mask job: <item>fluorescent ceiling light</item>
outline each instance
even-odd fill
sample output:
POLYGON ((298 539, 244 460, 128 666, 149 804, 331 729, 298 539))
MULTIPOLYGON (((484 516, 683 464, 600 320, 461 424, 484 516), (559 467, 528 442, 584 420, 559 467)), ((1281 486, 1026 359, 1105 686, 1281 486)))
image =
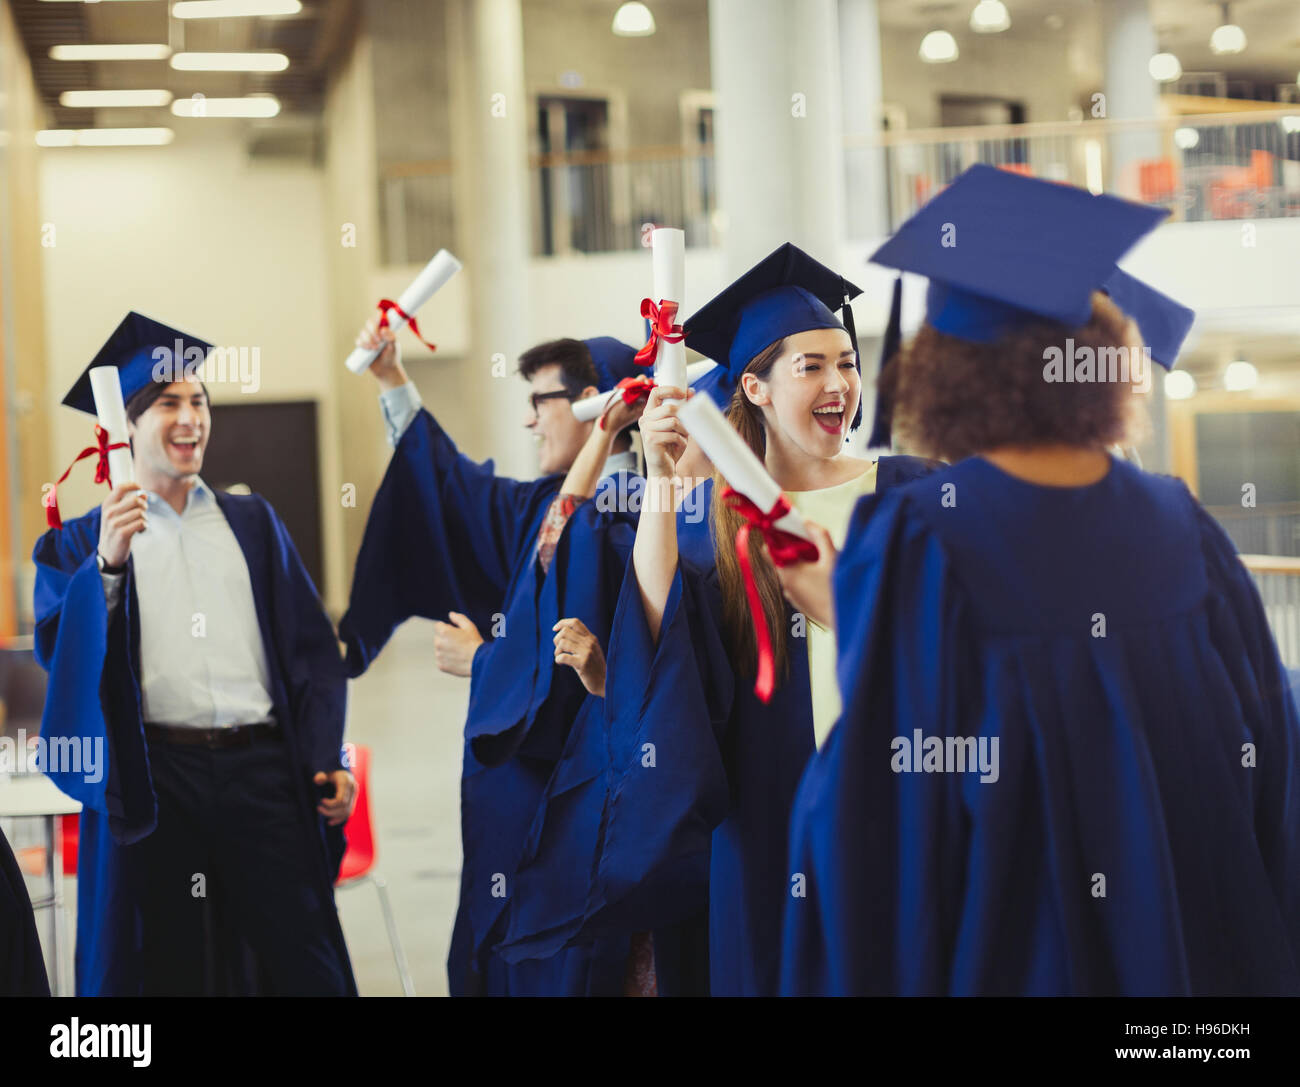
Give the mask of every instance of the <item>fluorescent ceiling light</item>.
POLYGON ((173 4, 171 14, 178 19, 194 19, 228 17, 296 15, 303 9, 299 0, 182 0, 173 4))
POLYGON ((192 97, 176 99, 171 106, 171 112, 178 117, 195 118, 229 118, 244 117, 267 118, 277 116, 281 108, 279 100, 273 96, 267 95, 227 98, 211 98, 198 95, 192 97))
POLYGON ((165 44, 122 44, 100 45, 69 44, 52 46, 48 54, 52 60, 69 61, 146 60, 167 59, 171 54, 171 47, 165 44))
POLYGON ((61 106, 78 108, 115 107, 165 107, 172 101, 173 95, 169 90, 154 89, 150 90, 100 90, 66 91, 61 94, 59 100, 61 106))
POLYGON ((45 130, 37 132, 36 141, 39 146, 47 147, 94 146, 159 146, 171 143, 175 135, 170 128, 109 128, 105 129, 73 129, 45 130))
POLYGON ((173 69, 189 71, 224 71, 279 72, 289 68, 289 59, 285 54, 272 52, 248 53, 207 53, 186 52, 173 55, 170 62, 173 69))

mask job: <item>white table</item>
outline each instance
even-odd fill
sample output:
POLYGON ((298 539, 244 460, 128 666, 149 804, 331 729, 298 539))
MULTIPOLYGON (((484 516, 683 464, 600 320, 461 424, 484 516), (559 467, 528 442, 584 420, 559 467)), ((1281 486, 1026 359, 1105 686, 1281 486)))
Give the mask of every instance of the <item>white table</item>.
POLYGON ((17 819, 38 818, 45 822, 50 844, 51 894, 32 900, 33 909, 54 908, 52 952, 54 975, 50 980, 53 995, 70 995, 72 991, 71 966, 63 894, 63 870, 62 841, 58 820, 60 815, 80 813, 82 804, 64 794, 45 774, 22 774, 18 775, 0 775, 0 817, 17 819))

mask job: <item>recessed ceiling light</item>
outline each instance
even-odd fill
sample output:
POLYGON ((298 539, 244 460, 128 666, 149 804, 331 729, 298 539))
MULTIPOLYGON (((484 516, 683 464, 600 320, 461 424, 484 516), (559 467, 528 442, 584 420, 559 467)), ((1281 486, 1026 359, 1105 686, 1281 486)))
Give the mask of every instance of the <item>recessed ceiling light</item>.
POLYGON ((172 113, 178 117, 195 118, 240 118, 244 117, 267 118, 277 116, 281 107, 278 99, 270 95, 262 95, 228 98, 211 98, 200 95, 176 99, 171 106, 172 113))
POLYGON ((158 146, 168 144, 174 139, 174 132, 168 128, 108 128, 104 129, 74 129, 44 130, 36 133, 36 143, 40 146, 49 148, 79 146, 158 146))
POLYGON ((195 19, 229 17, 252 17, 294 15, 303 10, 299 0, 180 0, 172 5, 171 14, 178 19, 195 19))

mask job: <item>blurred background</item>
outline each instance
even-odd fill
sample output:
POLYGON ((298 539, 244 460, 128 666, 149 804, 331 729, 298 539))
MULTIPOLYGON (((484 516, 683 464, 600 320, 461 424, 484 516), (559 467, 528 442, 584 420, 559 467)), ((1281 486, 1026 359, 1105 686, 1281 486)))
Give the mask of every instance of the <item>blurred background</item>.
MULTIPOLYGON (((40 688, 30 660, 32 545, 46 525, 41 495, 91 437, 92 421, 58 405, 66 389, 129 308, 230 348, 243 369, 212 383, 214 430, 203 477, 214 486, 251 486, 280 509, 331 612, 342 610, 369 503, 389 457, 372 381, 342 367, 357 330, 382 296, 394 298, 440 246, 453 250, 466 267, 419 315, 435 354, 404 333, 405 360, 426 402, 466 451, 520 477, 535 474, 514 358, 530 344, 559 335, 639 337, 639 302, 651 289, 648 226, 684 227, 688 241, 686 314, 778 243, 793 241, 865 289, 854 308, 868 378, 887 311, 890 277, 864 260, 886 234, 962 170, 977 161, 1168 207, 1171 217, 1124 262, 1127 268, 1194 308, 1198 318, 1176 374, 1156 377, 1145 466, 1183 477, 1248 555, 1288 665, 1300 668, 1300 6, 1293 0, 951 0, 210 0, 2 0, 0 12, 0 635, 5 641, 5 728, 14 735, 40 688)), ((410 624, 352 692, 351 736, 374 749, 373 791, 380 856, 417 991, 440 992, 459 867, 457 784, 465 685, 433 670, 428 624, 410 624)), ((339 896, 364 993, 401 991, 379 899, 363 888, 339 896)), ((4 824, 37 881, 57 884, 49 828, 4 824)), ((65 518, 102 501, 84 465, 59 492, 65 518)), ((909 291, 905 328, 919 324, 923 291, 909 291)))

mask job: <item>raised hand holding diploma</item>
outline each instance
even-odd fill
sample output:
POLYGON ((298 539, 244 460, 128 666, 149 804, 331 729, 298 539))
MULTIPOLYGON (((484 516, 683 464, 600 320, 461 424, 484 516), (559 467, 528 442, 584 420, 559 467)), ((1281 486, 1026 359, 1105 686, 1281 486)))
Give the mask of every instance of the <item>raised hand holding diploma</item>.
MULTIPOLYGON (((462 268, 461 263, 445 249, 440 249, 395 302, 384 298, 379 304, 381 328, 391 328, 394 333, 409 323, 414 333, 433 350, 434 345, 422 340, 415 317, 416 312, 462 268)), ((354 373, 360 373, 376 361, 382 348, 381 344, 373 348, 357 347, 347 358, 346 365, 354 373)))
POLYGON ((57 501, 57 487, 66 480, 78 461, 96 455, 95 483, 106 482, 112 487, 114 483, 122 484, 134 482, 134 471, 119 372, 117 366, 97 366, 87 371, 98 422, 95 429, 97 444, 82 451, 55 484, 47 500, 47 522, 50 527, 60 529, 62 524, 57 501))
POLYGON ((688 386, 685 358, 684 332, 677 319, 684 303, 684 231, 670 228, 658 228, 653 231, 651 239, 654 279, 653 297, 642 299, 641 314, 651 323, 648 341, 635 358, 638 363, 647 366, 653 364, 656 384, 673 386, 682 391, 688 386))
POLYGON ((832 575, 838 556, 838 551, 828 531, 814 522, 804 521, 805 525, 818 552, 816 561, 797 561, 776 566, 776 572, 786 598, 795 608, 827 630, 835 630, 832 583, 832 575))
MULTIPOLYGON (((573 414, 578 421, 585 422, 600 418, 620 396, 625 402, 631 403, 632 399, 645 397, 656 382, 649 379, 629 382, 626 378, 618 387, 610 391, 576 401, 572 405, 573 414)), ((686 367, 687 379, 692 385, 706 374, 716 369, 717 364, 709 359, 690 364, 686 367)))
POLYGON ((98 551, 106 567, 120 570, 128 561, 132 537, 148 527, 147 496, 137 483, 132 481, 115 486, 102 504, 98 551))

